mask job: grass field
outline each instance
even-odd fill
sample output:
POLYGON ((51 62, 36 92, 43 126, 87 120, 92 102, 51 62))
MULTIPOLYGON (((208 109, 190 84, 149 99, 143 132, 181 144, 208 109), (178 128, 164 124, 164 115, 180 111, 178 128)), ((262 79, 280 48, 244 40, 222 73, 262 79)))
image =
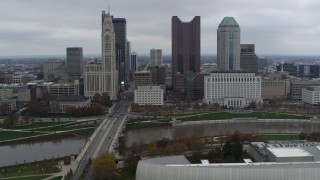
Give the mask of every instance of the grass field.
POLYGON ((80 135, 86 135, 90 134, 95 130, 96 126, 92 124, 90 125, 85 124, 87 123, 79 122, 35 122, 30 124, 21 126, 2 127, 2 129, 0 129, 0 141, 11 140, 21 138, 32 138, 32 136, 42 135, 46 135, 51 133, 54 132, 59 133, 59 131, 70 131, 68 132, 64 132, 60 134, 70 133, 80 135), (15 130, 17 131, 12 131, 15 130))
POLYGON ((28 129, 37 128, 51 126, 62 125, 66 123, 70 123, 68 122, 32 122, 32 123, 25 125, 8 126, 2 126, 1 124, 0 128, 7 129, 28 129))
POLYGON ((300 115, 296 115, 284 113, 263 112, 256 112, 239 114, 235 113, 223 112, 220 112, 216 113, 208 113, 199 115, 184 117, 177 118, 178 120, 187 121, 207 120, 219 120, 237 118, 248 118, 267 119, 308 119, 311 117, 300 115))
POLYGON ((31 134, 31 132, 24 132, 8 131, 1 131, 0 129, 0 141, 9 140, 20 138, 27 137, 29 137, 42 134, 43 133, 37 133, 31 134))
POLYGON ((0 169, 0 179, 3 178, 13 177, 20 176, 34 175, 41 174, 53 173, 61 171, 55 166, 58 165, 58 160, 51 160, 53 161, 39 162, 32 163, 17 165, 18 166, 2 167, 0 169))
POLYGON ((48 177, 51 177, 48 175, 41 175, 37 176, 23 177, 11 178, 9 179, 16 180, 42 180, 48 177))
POLYGON ((62 176, 57 176, 59 177, 54 177, 51 179, 49 180, 61 180, 62 178, 62 176))

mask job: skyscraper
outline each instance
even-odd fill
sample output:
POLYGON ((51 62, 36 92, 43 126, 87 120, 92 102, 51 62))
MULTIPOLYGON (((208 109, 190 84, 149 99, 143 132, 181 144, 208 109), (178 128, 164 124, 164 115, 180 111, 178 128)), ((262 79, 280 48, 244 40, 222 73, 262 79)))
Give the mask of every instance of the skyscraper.
POLYGON ((200 71, 200 16, 195 16, 192 21, 188 22, 182 22, 177 16, 173 16, 172 19, 172 81, 174 94, 183 98, 187 96, 194 97, 194 81, 200 71))
POLYGON ((80 47, 69 47, 71 48, 67 48, 67 68, 66 67, 68 76, 69 75, 76 76, 81 76, 83 73, 83 49, 80 47))
POLYGON ((136 52, 132 52, 131 55, 130 66, 130 70, 133 72, 137 71, 137 64, 138 54, 136 52))
POLYGON ((116 37, 116 58, 117 64, 116 62, 117 69, 119 73, 118 80, 119 84, 123 84, 127 82, 128 78, 129 79, 127 70, 129 67, 129 60, 127 57, 127 42, 126 23, 126 19, 124 18, 116 18, 112 17, 113 27, 114 25, 114 30, 116 37))
POLYGON ((109 95, 111 100, 117 99, 118 93, 118 72, 116 68, 116 57, 115 50, 116 52, 115 41, 115 34, 113 25, 112 18, 108 12, 106 15, 104 10, 102 13, 102 64, 89 64, 85 65, 84 72, 84 95, 91 98, 96 94, 102 95, 102 93, 107 92, 109 95))
POLYGON ((255 53, 255 45, 253 44, 241 44, 240 64, 241 71, 242 70, 258 73, 258 58, 255 53))
POLYGON ((161 66, 162 64, 162 50, 160 49, 151 49, 150 52, 150 67, 161 66))
POLYGON ((133 80, 130 75, 130 67, 131 51, 131 45, 130 41, 127 40, 126 56, 125 70, 127 79, 127 82, 131 82, 133 80))
POLYGON ((219 25, 218 29, 217 30, 217 65, 219 70, 239 70, 240 68, 240 28, 238 24, 234 18, 232 17, 225 17, 219 25))

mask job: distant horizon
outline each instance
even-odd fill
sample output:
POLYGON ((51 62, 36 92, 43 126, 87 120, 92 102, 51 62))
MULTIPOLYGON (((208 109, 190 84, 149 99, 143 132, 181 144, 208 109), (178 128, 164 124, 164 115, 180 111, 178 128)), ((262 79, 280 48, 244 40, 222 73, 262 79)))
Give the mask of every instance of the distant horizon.
MULTIPOLYGON (((66 55, 56 54, 58 55, 16 55, 4 56, 0 56, 0 60, 3 59, 9 59, 14 58, 18 59, 27 58, 51 58, 66 57, 66 55)), ((261 55, 257 54, 258 57, 319 57, 320 59, 320 55, 299 55, 281 54, 263 54, 261 55)), ((97 57, 101 57, 101 54, 84 54, 83 56, 86 58, 90 58, 90 56, 94 58, 97 57)), ((215 57, 217 55, 215 54, 203 54, 200 56, 211 56, 215 57)), ((138 52, 138 56, 145 56, 149 56, 149 54, 142 54, 140 55, 138 52)), ((171 56, 171 54, 163 54, 163 56, 171 56)))

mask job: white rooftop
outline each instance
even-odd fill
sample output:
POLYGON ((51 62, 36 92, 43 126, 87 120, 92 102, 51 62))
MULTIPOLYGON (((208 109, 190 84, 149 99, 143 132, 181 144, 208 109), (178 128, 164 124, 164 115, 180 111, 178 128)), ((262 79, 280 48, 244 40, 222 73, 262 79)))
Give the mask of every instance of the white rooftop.
POLYGON ((285 147, 279 148, 281 147, 278 147, 274 148, 267 148, 269 151, 277 157, 312 157, 314 156, 302 148, 300 147, 285 147))

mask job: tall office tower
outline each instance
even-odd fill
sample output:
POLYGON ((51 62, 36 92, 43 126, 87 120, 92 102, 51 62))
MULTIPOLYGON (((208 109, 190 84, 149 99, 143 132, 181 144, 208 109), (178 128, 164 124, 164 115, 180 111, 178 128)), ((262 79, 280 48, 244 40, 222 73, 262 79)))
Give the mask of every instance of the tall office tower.
POLYGON ((173 16, 172 19, 172 79, 173 91, 175 95, 184 98, 187 96, 193 97, 195 95, 194 86, 194 82, 197 76, 200 71, 200 16, 195 16, 192 21, 188 22, 182 22, 177 16, 173 16))
POLYGON ((91 98, 96 94, 102 95, 102 93, 107 92, 109 95, 111 100, 116 100, 118 95, 118 72, 116 68, 116 63, 115 34, 113 25, 112 18, 109 13, 106 14, 104 10, 102 13, 102 64, 89 64, 85 65, 84 72, 84 95, 91 98))
POLYGON ((130 70, 133 72, 137 71, 137 66, 138 54, 136 52, 132 52, 131 54, 130 63, 130 70))
POLYGON ((219 70, 239 70, 240 68, 240 28, 238 24, 234 18, 232 17, 225 17, 221 23, 220 23, 218 28, 217 31, 217 65, 219 70))
POLYGON ((116 58, 117 64, 116 64, 119 74, 118 78, 119 84, 124 84, 126 83, 128 78, 128 74, 126 74, 126 66, 130 66, 129 65, 127 58, 127 43, 126 24, 126 19, 124 18, 116 18, 112 17, 113 27, 114 25, 114 30, 116 37, 116 58))
POLYGON ((83 74, 83 48, 79 47, 69 47, 71 48, 67 48, 67 71, 68 75, 77 76, 79 77, 80 76, 83 74))
POLYGON ((255 45, 253 44, 241 44, 240 64, 241 71, 242 70, 249 71, 249 72, 253 72, 257 73, 258 71, 258 58, 255 53, 255 45))
POLYGON ((160 49, 151 49, 150 52, 150 67, 161 66, 162 64, 162 50, 160 49))
POLYGON ((126 82, 131 82, 133 80, 130 75, 130 68, 131 52, 131 45, 130 41, 127 40, 126 56, 126 63, 125 70, 127 77, 128 78, 126 82))

